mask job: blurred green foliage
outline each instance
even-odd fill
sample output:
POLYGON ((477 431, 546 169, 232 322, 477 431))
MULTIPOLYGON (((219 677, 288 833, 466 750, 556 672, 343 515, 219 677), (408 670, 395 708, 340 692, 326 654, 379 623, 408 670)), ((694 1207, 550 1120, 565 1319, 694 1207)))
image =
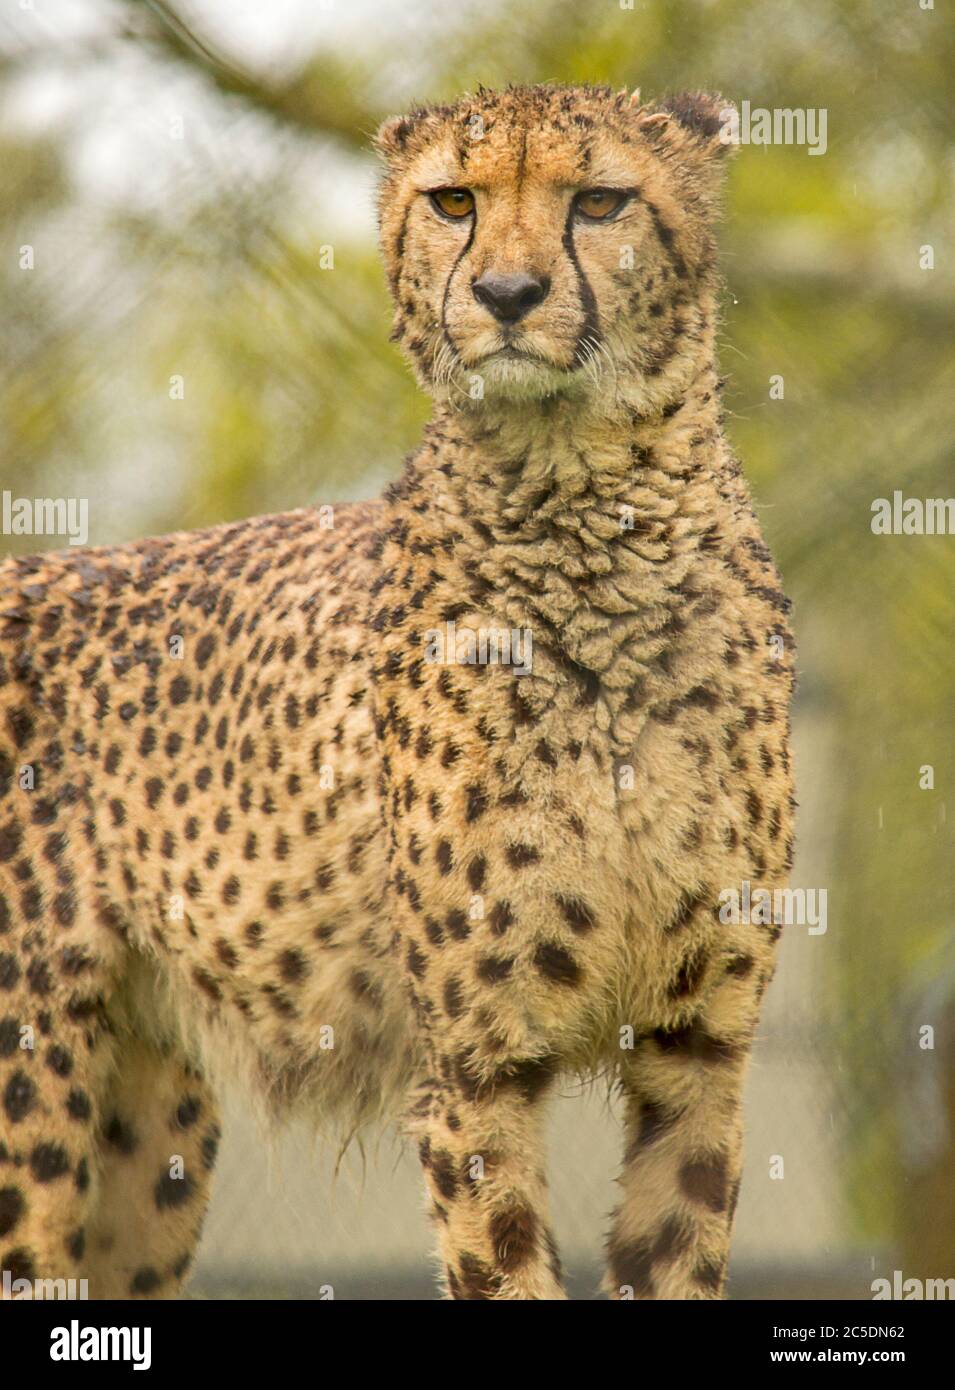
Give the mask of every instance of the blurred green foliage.
POLYGON ((899 1129, 900 1053, 916 1048, 920 980, 954 975, 954 853, 955 537, 875 537, 869 529, 871 500, 897 490, 918 498, 955 495, 955 299, 951 232, 955 222, 955 31, 939 8, 861 0, 635 0, 634 7, 564 0, 417 8, 351 46, 302 51, 296 71, 255 71, 223 56, 202 29, 210 2, 180 15, 170 4, 88 0, 93 24, 73 39, 21 24, 0 59, 0 95, 11 121, 0 139, 4 369, 0 398, 3 485, 22 495, 88 494, 97 543, 376 491, 414 444, 428 409, 388 341, 389 309, 371 233, 369 133, 393 108, 511 81, 595 81, 659 92, 700 87, 769 107, 825 107, 829 150, 819 158, 800 148, 744 148, 732 166, 724 241, 727 281, 723 357, 731 428, 797 609, 803 708, 834 730, 840 759, 826 771, 827 825, 811 829, 831 844, 828 992, 821 1043, 845 1099, 846 1190, 866 1234, 891 1241, 904 1218, 906 1173, 899 1129), (146 195, 83 176, 82 143, 104 125, 143 129, 141 161, 157 165, 146 195), (33 131, 15 118, 30 76, 92 74, 64 118, 33 131), (167 89, 191 103, 182 142, 171 141, 154 94, 167 89), (16 248, 34 245, 36 269, 20 270, 16 248), (935 791, 918 789, 921 765, 934 765, 935 791), (785 400, 769 399, 769 377, 784 376, 785 400), (169 378, 184 376, 185 399, 169 400, 169 378), (935 247, 935 269, 919 269, 920 247, 935 247), (361 205, 352 220, 340 205, 352 195, 361 205), (319 268, 330 244, 335 268, 319 268))

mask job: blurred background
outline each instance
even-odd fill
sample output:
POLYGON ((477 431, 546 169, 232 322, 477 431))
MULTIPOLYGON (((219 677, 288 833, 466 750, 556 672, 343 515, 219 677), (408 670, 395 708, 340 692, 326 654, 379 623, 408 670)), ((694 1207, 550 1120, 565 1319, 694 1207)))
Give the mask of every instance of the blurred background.
MULTIPOLYGON (((722 356, 731 429, 794 605, 802 674, 795 722, 801 828, 794 884, 828 891, 828 932, 787 929, 748 1088, 748 1152, 730 1292, 737 1297, 870 1297, 875 1277, 955 1277, 955 536, 874 536, 869 525, 875 497, 955 497, 955 28, 929 0, 632 0, 457 1, 300 0, 5 0, 0 23, 0 485, 16 496, 88 497, 93 545, 378 492, 414 445, 428 408, 388 340, 389 310, 375 244, 372 133, 381 118, 412 103, 512 81, 598 81, 645 91, 709 88, 754 106, 827 109, 828 149, 745 146, 733 164, 723 245, 726 279, 722 356)), ((234 1096, 193 1294, 314 1298, 323 1284, 344 1298, 433 1298, 432 1258, 415 1162, 391 1135, 342 1164, 302 1132, 264 1143, 234 1096)), ((569 1090, 555 1108, 552 1157, 556 1218, 576 1297, 594 1297, 619 1145, 613 1116, 603 1099, 569 1090)), ((0 535, 0 553, 59 543, 0 535)))

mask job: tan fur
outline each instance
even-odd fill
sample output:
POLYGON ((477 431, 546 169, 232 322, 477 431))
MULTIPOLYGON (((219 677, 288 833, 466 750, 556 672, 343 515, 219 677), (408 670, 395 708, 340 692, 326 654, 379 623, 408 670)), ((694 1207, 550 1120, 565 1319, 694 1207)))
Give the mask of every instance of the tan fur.
POLYGON ((424 441, 384 500, 336 508, 331 530, 310 510, 133 544, 5 562, 0 607, 0 1091, 14 1099, 0 1119, 0 1264, 45 1275, 86 1273, 96 1294, 174 1292, 195 1246, 215 1144, 214 1079, 235 1068, 279 1116, 296 1107, 350 1131, 398 1115, 418 1137, 451 1295, 464 1298, 563 1297, 547 1215, 541 1120, 548 1093, 562 1074, 615 1076, 624 1097, 627 1129, 621 1198, 608 1243, 611 1297, 713 1297, 721 1293, 740 1163, 740 1087, 779 928, 721 924, 718 893, 744 881, 783 887, 791 856, 791 792, 787 735, 793 659, 784 597, 722 427, 714 350, 716 295, 713 225, 721 178, 717 99, 687 97, 655 107, 599 89, 533 88, 486 94, 391 121, 383 128, 382 243, 396 308, 395 332, 437 404, 424 441), (550 291, 509 336, 533 361, 500 354, 507 336, 470 290, 486 269, 548 276, 550 291), (434 634, 456 629, 530 631, 533 667, 432 662, 434 634), (613 222, 586 225, 570 212, 577 189, 627 187, 634 195, 613 222), (441 185, 472 189, 477 213, 460 226, 436 214, 427 192, 441 185), (184 1158, 187 1185, 168 1178, 171 1155, 184 1158), (35 768, 35 790, 20 789, 23 766, 35 768))

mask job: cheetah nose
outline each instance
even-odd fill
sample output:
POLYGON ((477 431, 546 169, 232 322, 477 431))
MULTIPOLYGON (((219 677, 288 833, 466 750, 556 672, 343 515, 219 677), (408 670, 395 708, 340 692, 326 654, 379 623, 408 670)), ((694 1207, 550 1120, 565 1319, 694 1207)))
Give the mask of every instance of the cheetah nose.
POLYGON ((522 272, 505 274, 488 270, 472 283, 472 292, 476 300, 483 306, 500 322, 516 323, 547 296, 551 283, 546 276, 537 276, 522 272))

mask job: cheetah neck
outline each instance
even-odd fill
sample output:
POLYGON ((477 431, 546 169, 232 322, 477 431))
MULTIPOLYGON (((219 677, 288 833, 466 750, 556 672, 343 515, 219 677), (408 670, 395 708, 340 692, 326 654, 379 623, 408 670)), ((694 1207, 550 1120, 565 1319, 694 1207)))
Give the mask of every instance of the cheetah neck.
POLYGON ((407 510, 421 516, 423 528, 442 539, 448 532, 461 544, 472 540, 480 553, 490 547, 521 548, 530 562, 561 568, 571 578, 627 571, 635 574, 647 563, 661 564, 665 558, 651 549, 654 541, 672 540, 682 519, 684 540, 713 525, 729 476, 737 471, 721 429, 720 384, 714 368, 706 368, 677 403, 652 413, 621 412, 609 418, 569 400, 556 400, 549 407, 456 411, 440 405, 427 428, 424 446, 411 461, 401 487, 407 510))
MULTIPOLYGON (((634 690, 672 699, 672 673, 681 671, 687 601, 706 599, 714 553, 731 544, 747 509, 745 486, 720 428, 719 384, 714 371, 706 371, 678 405, 658 414, 609 421, 562 409, 514 418, 438 411, 395 496, 410 539, 432 552, 440 545, 457 579, 451 610, 476 614, 477 620, 527 627, 590 692, 600 723, 626 745, 647 708, 643 698, 634 709, 634 690)), ((711 638, 695 639, 697 650, 721 648, 721 635, 714 630, 711 638)), ((522 685, 527 700, 536 697, 534 680, 522 685)), ((698 662, 690 680, 699 680, 698 662)))

